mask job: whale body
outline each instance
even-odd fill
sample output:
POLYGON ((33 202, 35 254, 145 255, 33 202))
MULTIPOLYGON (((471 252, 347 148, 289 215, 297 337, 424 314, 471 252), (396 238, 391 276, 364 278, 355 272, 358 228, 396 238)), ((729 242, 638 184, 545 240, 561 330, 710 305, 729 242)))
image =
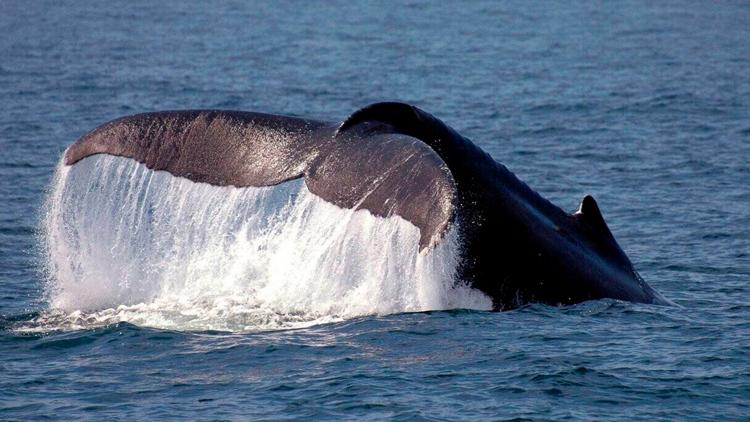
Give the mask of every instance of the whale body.
POLYGON ((153 170, 168 172, 175 176, 219 186, 264 187, 302 178, 309 191, 326 201, 343 208, 366 211, 383 218, 399 216, 420 229, 419 253, 427 253, 446 238, 447 231, 457 229, 460 257, 455 279, 481 291, 492 299, 494 310, 508 310, 532 302, 563 306, 593 299, 610 298, 635 302, 663 304, 667 302, 641 278, 612 235, 594 198, 586 195, 575 213, 569 214, 547 201, 476 145, 433 116, 407 103, 376 103, 358 110, 341 123, 249 112, 214 110, 165 111, 126 116, 104 124, 81 137, 65 151, 64 164, 73 165, 90 155, 105 154, 133 159, 153 170))

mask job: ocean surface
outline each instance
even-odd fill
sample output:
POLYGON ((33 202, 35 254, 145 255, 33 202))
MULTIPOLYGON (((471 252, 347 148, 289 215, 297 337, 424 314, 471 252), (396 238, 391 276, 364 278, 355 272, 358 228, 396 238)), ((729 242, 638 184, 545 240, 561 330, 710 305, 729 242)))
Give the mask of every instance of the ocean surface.
POLYGON ((0 420, 79 419, 384 420, 750 420, 750 6, 745 2, 609 2, 599 3, 453 2, 56 2, 0 1, 0 420), (71 170, 59 164, 64 149, 91 128, 122 115, 167 109, 212 108, 258 111, 340 121, 363 105, 382 100, 404 100, 427 110, 475 142, 551 201, 572 212, 585 194, 594 194, 612 231, 645 280, 675 306, 657 306, 602 300, 565 307, 534 305, 507 312, 488 312, 481 296, 445 281, 446 250, 412 260, 400 248, 418 235, 408 223, 386 224, 365 215, 348 215, 291 184, 278 191, 210 187, 158 174, 122 159, 92 158, 71 170), (348 245, 334 223, 346 218, 365 229, 348 245), (161 207, 180 211, 157 216, 147 210, 161 207), (291 207, 278 199, 279 191, 296 200, 291 207), (260 241, 245 234, 254 227, 265 235, 260 241))

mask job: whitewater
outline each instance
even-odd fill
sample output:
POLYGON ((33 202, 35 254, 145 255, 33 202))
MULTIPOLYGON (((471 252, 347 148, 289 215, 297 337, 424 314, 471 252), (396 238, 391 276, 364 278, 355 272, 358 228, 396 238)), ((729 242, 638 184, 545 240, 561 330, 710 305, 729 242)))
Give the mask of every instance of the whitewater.
POLYGON ((269 187, 220 187, 179 178, 162 171, 153 171, 131 159, 98 154, 69 167, 59 163, 48 199, 41 229, 49 309, 34 320, 28 330, 73 329, 127 322, 142 326, 181 330, 213 330, 239 332, 301 327, 361 316, 458 308, 491 309, 491 299, 455 279, 459 256, 456 240, 458 229, 452 229, 437 247, 419 253, 420 229, 400 217, 380 218, 365 210, 342 209, 310 193, 302 178, 269 187))

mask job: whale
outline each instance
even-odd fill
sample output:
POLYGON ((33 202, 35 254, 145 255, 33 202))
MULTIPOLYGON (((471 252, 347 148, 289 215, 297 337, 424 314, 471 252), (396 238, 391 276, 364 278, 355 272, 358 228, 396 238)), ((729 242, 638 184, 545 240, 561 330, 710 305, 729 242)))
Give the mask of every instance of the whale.
POLYGON ((343 209, 365 210, 381 218, 399 217, 419 228, 419 244, 414 246, 415 253, 426 254, 446 240, 448 231, 456 231, 459 257, 454 282, 467 284, 491 298, 494 311, 510 310, 532 303, 561 306, 605 298, 649 304, 670 303, 644 281, 607 226, 595 198, 586 194, 575 212, 568 213, 544 198, 486 152, 437 118, 415 106, 397 102, 380 102, 363 107, 339 122, 252 112, 220 110, 190 110, 150 112, 118 118, 91 130, 68 147, 63 156, 64 165, 74 166, 88 156, 103 154, 131 159, 155 171, 165 171, 177 177, 218 186, 269 187, 300 178, 312 194, 343 209))

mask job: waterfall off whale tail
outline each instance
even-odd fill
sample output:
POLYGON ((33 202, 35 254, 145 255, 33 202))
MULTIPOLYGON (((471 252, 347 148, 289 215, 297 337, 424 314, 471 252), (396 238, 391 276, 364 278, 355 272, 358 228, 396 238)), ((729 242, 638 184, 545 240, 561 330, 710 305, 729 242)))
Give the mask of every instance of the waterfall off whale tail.
POLYGON ((456 246, 454 233, 428 253, 418 253, 420 230, 401 218, 386 219, 362 210, 341 209, 310 193, 300 178, 270 187, 220 187, 175 177, 165 172, 150 170, 133 160, 98 154, 71 166, 61 165, 49 201, 46 219, 46 246, 49 257, 49 292, 52 308, 59 311, 49 323, 68 326, 124 321, 163 328, 241 331, 301 326, 363 315, 454 308, 488 309, 492 302, 480 292, 455 282, 456 246))
POLYGON ((545 200, 490 156, 436 118, 411 105, 381 102, 357 111, 341 124, 248 112, 192 111, 149 113, 121 118, 98 127, 66 149, 48 205, 45 227, 51 305, 71 319, 103 321, 122 320, 162 327, 241 330, 292 326, 360 315, 449 308, 508 309, 530 302, 566 304, 605 297, 658 304, 664 300, 641 279, 607 227, 595 201, 587 195, 578 212, 569 215, 545 200))

